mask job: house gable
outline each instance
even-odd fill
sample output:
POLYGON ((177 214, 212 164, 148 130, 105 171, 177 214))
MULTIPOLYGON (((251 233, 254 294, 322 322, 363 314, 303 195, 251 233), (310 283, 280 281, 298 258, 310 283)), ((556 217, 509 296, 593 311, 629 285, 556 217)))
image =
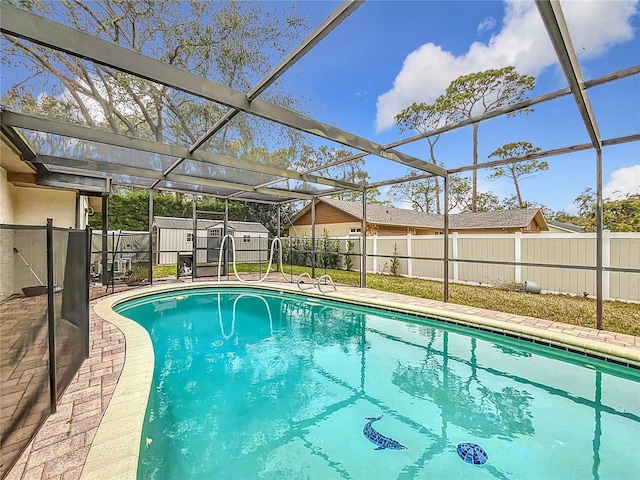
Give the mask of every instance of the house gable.
MULTIPOLYGON (((361 222, 360 218, 354 216, 338 208, 323 201, 316 202, 315 213, 316 225, 327 224, 335 224, 361 222)), ((312 223, 311 208, 311 203, 300 212, 300 213, 293 221, 294 226, 311 225, 312 223)))

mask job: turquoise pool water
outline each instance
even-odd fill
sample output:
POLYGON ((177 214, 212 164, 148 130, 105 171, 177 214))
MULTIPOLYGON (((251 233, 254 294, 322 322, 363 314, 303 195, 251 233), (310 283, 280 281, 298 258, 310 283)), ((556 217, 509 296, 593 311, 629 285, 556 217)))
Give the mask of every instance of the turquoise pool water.
POLYGON ((640 371, 534 344, 410 316, 266 290, 214 288, 163 293, 118 305, 115 311, 142 324, 152 338, 156 361, 154 379, 142 440, 138 479, 491 479, 640 479, 640 371), (489 457, 483 465, 467 464, 455 450, 460 443, 478 444, 489 457), (369 426, 380 435, 395 441, 407 449, 380 449, 362 433, 368 419, 383 416, 369 426))

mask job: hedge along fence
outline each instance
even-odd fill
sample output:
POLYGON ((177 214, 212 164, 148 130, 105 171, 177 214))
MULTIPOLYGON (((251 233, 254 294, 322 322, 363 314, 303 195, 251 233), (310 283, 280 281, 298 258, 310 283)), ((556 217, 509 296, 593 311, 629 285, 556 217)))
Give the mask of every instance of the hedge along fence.
MULTIPOLYGON (((502 283, 531 281, 537 283, 544 291, 582 295, 586 293, 594 297, 596 293, 596 233, 570 234, 464 234, 452 233, 449 238, 449 280, 456 282, 467 282, 477 284, 498 285, 502 283), (527 264, 549 264, 554 266, 535 266, 527 264)), ((374 273, 389 273, 394 258, 399 258, 399 274, 408 276, 443 280, 443 270, 444 244, 442 235, 418 236, 379 236, 367 237, 367 271, 374 273), (394 256, 394 245, 398 253, 394 256)), ((640 233, 615 233, 603 231, 603 298, 640 301, 640 233), (614 271, 621 268, 627 271, 614 271)), ((359 245, 360 239, 351 238, 359 245)))

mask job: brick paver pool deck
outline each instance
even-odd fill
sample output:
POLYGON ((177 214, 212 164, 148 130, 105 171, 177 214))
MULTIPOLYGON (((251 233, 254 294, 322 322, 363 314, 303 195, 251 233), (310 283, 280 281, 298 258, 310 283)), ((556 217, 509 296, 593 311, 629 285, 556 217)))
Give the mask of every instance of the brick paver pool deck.
MULTIPOLYGON (((153 353, 148 335, 140 326, 112 312, 111 305, 123 298, 158 291, 206 286, 241 286, 239 282, 205 282, 190 284, 147 287, 113 295, 91 303, 90 353, 59 402, 57 413, 50 416, 6 478, 10 480, 29 479, 135 479, 141 431, 153 369, 153 353)), ((303 292, 355 303, 371 304, 400 311, 422 314, 459 323, 561 346, 630 364, 640 366, 640 337, 609 332, 543 320, 368 289, 339 286, 337 291, 322 294, 315 288, 303 292)), ((260 285, 271 290, 300 292, 295 284, 269 281, 260 285)))

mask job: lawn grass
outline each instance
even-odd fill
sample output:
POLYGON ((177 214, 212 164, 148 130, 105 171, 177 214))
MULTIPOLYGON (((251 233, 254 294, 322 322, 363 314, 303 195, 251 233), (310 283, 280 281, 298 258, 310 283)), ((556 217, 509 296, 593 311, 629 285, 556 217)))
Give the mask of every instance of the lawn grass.
MULTIPOLYGON (((574 325, 596 328, 596 299, 552 294, 531 294, 488 287, 464 285, 451 283, 449 287, 449 301, 456 304, 538 318, 574 325)), ((413 278, 375 274, 367 274, 367 288, 442 301, 444 297, 442 282, 413 278)), ((640 304, 612 301, 605 301, 603 308, 603 328, 609 331, 640 336, 640 304)), ((336 284, 360 285, 360 276, 359 272, 326 269, 336 284)), ((237 264, 238 272, 258 272, 259 264, 237 264)), ((293 266, 292 274, 294 282, 303 271, 311 274, 311 267, 293 266)), ((325 274, 325 269, 316 268, 316 277, 325 274)), ((287 278, 291 277, 290 266, 284 268, 287 278)), ((262 273, 266 272, 267 264, 262 264, 262 273)), ((154 277, 157 270, 154 265, 154 277)), ((175 265, 172 273, 175 277, 175 265)))

